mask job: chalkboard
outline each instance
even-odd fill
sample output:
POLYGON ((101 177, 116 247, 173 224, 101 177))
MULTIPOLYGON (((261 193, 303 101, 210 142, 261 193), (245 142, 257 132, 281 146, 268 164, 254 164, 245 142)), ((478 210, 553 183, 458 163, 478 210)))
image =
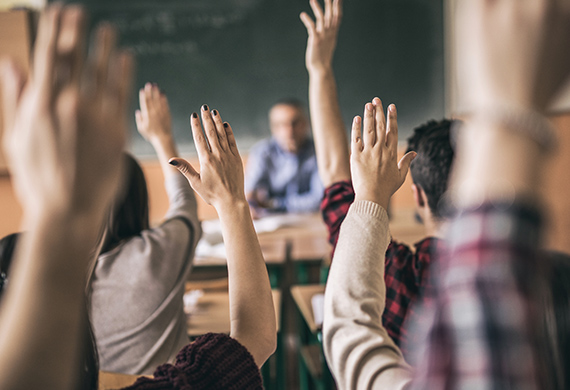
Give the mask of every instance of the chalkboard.
MULTIPOLYGON (((244 152, 255 141, 268 135, 267 111, 274 102, 285 97, 296 97, 307 102, 308 77, 304 65, 306 31, 298 16, 303 10, 312 14, 307 0, 80 0, 90 12, 93 25, 105 19, 119 27, 122 45, 131 48, 137 59, 137 75, 133 98, 133 113, 136 106, 136 92, 146 81, 157 82, 170 99, 175 136, 183 154, 194 151, 188 119, 204 102, 221 112, 223 118, 232 124, 240 147, 244 152)), ((396 103, 399 111, 400 132, 404 136, 410 133, 412 128, 430 118, 441 118, 444 113, 444 83, 443 0, 344 0, 344 16, 334 62, 344 120, 348 126, 353 116, 361 113, 364 103, 377 95, 387 103, 396 103)), ((152 150, 137 133, 133 118, 131 139, 133 152, 140 156, 152 154, 152 150)))

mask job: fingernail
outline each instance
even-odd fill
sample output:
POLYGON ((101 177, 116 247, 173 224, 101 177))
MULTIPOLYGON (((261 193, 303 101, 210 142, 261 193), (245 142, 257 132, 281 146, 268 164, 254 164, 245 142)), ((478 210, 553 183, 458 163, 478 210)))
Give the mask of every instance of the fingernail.
POLYGON ((208 110, 208 107, 205 103, 202 107, 203 110, 206 111, 208 110))
POLYGON ((196 112, 193 112, 192 114, 192 118, 198 118, 198 116, 196 112))
POLYGON ((212 109, 212 113, 215 117, 218 113, 216 109, 215 108, 213 111, 212 109))
POLYGON ((372 104, 368 103, 366 104, 366 108, 368 111, 372 111, 373 107, 372 104))
POLYGON ((223 123, 224 128, 228 128, 229 124, 226 122, 223 123))
POLYGON ((389 107, 389 110, 392 112, 396 112, 396 106, 393 104, 392 103, 389 107))
POLYGON ((179 162, 175 160, 171 160, 170 159, 169 164, 173 166, 178 166, 179 164, 179 162))

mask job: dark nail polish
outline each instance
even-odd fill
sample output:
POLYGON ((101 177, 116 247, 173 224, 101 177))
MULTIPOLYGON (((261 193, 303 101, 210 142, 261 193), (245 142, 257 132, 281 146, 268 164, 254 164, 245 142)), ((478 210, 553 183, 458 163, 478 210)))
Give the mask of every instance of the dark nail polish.
POLYGON ((198 116, 196 112, 192 113, 192 118, 197 118, 198 116))
POLYGON ((223 123, 224 128, 228 128, 229 124, 226 122, 223 123))
POLYGON ((174 160, 170 160, 172 161, 169 161, 169 164, 173 166, 177 166, 179 165, 178 161, 174 160))
POLYGON ((208 107, 205 103, 202 107, 203 110, 206 111, 208 110, 208 107))
POLYGON ((213 111, 212 109, 212 114, 215 116, 217 116, 218 113, 216 109, 214 109, 213 111))

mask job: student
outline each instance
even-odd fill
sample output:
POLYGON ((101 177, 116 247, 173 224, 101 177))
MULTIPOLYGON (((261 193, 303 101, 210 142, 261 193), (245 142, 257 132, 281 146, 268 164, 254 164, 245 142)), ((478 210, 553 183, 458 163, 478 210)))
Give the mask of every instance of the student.
MULTIPOLYGON (((418 153, 418 159, 412 164, 413 192, 416 209, 424 224, 427 237, 415 244, 415 251, 404 244, 391 240, 385 255, 386 268, 384 276, 387 288, 386 305, 382 318, 383 324, 391 338, 402 348, 409 343, 407 330, 404 325, 407 319, 414 315, 413 305, 429 288, 429 268, 437 249, 444 246, 442 229, 446 221, 439 208, 447 183, 454 153, 450 143, 450 131, 455 121, 442 120, 429 122, 415 129, 408 141, 407 162, 413 150, 418 153)), ((326 2, 324 12, 316 0, 310 3, 316 18, 315 22, 305 13, 300 14, 308 32, 308 39, 306 55, 306 64, 309 75, 309 98, 313 131, 320 176, 326 189, 321 206, 323 217, 329 231, 329 242, 336 246, 340 227, 355 197, 349 165, 348 145, 339 106, 332 64, 338 31, 342 16, 342 1, 326 2)))
POLYGON ((170 113, 166 96, 160 92, 158 86, 148 83, 139 92, 140 109, 136 114, 137 130, 152 145, 157 153, 165 180, 165 188, 169 198, 169 208, 161 225, 149 228, 148 196, 144 174, 136 160, 129 155, 125 155, 125 186, 112 206, 101 251, 96 263, 90 285, 91 316, 93 323, 102 370, 137 375, 150 375, 158 365, 168 362, 173 362, 179 350, 190 342, 187 333, 187 320, 184 311, 183 298, 185 283, 192 266, 194 251, 201 234, 195 195, 186 179, 167 161, 178 154, 172 134, 170 113))
MULTIPOLYGON (((6 136, 4 145, 17 194, 23 208, 27 233, 17 247, 9 286, 4 297, 0 314, 0 372, 11 374, 0 376, 0 388, 45 388, 76 389, 83 350, 80 340, 85 324, 83 318, 85 279, 89 260, 108 209, 115 198, 121 178, 132 64, 131 55, 115 50, 116 36, 112 27, 105 25, 97 29, 95 44, 87 61, 83 56, 85 45, 85 15, 80 7, 50 5, 40 18, 30 79, 25 81, 22 73, 10 62, 1 69, 6 136)), ((200 160, 200 175, 183 159, 171 160, 187 177, 193 187, 220 215, 228 256, 231 335, 209 334, 186 346, 178 356, 176 365, 161 365, 151 378, 142 378, 130 388, 254 389, 262 387, 259 367, 274 350, 276 341, 276 323, 268 277, 243 190, 243 169, 231 127, 206 110, 202 110, 203 132, 197 114, 193 114, 192 129, 200 160)))
POLYGON ((367 104, 363 121, 357 116, 353 122, 351 168, 356 197, 342 226, 325 293, 324 346, 327 362, 342 389, 418 388, 433 389, 458 388, 514 388, 537 389, 550 388, 548 370, 543 366, 537 341, 541 318, 536 312, 537 303, 534 291, 541 283, 539 240, 541 230, 540 179, 546 157, 552 145, 552 130, 541 115, 570 71, 570 55, 564 49, 570 42, 569 26, 570 11, 564 3, 546 0, 523 3, 508 0, 462 2, 458 10, 459 42, 457 49, 463 93, 471 93, 473 114, 460 133, 455 170, 450 184, 452 201, 459 212, 449 226, 447 237, 449 250, 443 252, 434 283, 435 298, 426 308, 430 321, 425 342, 414 346, 422 357, 414 374, 380 322, 386 289, 383 280, 384 264, 378 261, 389 242, 388 223, 385 210, 389 198, 402 182, 407 167, 396 161, 396 110, 389 107, 386 123, 380 105, 367 104))
POLYGON ((305 108, 301 102, 295 99, 285 99, 274 104, 269 113, 269 121, 272 137, 261 141, 254 145, 249 155, 246 173, 246 194, 255 216, 261 216, 271 213, 301 213, 317 211, 322 198, 323 188, 318 173, 317 164, 313 142, 309 137, 309 123, 305 108))

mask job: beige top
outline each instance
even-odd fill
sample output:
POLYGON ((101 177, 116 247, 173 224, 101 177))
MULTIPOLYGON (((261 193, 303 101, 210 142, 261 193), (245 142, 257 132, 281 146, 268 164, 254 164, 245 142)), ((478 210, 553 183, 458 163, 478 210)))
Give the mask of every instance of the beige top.
POLYGON ((407 388, 411 381, 413 374, 411 367, 405 362, 401 352, 382 325, 381 317, 385 306, 384 260, 386 250, 390 241, 388 218, 385 210, 377 204, 369 201, 359 201, 352 204, 341 228, 325 291, 325 307, 323 327, 325 357, 340 389, 388 389, 393 390, 407 388))
POLYGON ((194 251, 201 234, 200 222, 197 217, 197 206, 195 196, 186 179, 181 175, 167 177, 165 184, 170 204, 165 221, 158 227, 143 231, 140 236, 133 237, 98 258, 91 284, 91 315, 99 356, 101 370, 136 375, 151 375, 159 364, 173 362, 178 352, 188 343, 186 316, 183 309, 183 298, 185 283, 192 266, 194 251))

